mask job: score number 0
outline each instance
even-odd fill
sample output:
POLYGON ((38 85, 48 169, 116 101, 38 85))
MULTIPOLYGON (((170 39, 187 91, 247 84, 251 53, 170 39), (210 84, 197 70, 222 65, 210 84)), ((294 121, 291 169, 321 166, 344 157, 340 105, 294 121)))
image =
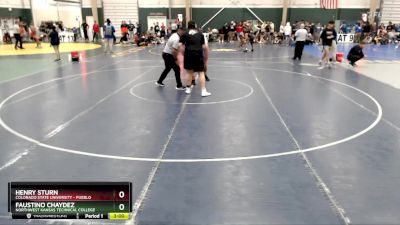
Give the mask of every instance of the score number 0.
MULTIPOLYGON (((120 199, 122 199, 126 196, 125 195, 124 191, 120 191, 118 195, 120 199)), ((125 206, 123 205, 125 204, 119 204, 119 210, 122 211, 123 211, 125 206)))

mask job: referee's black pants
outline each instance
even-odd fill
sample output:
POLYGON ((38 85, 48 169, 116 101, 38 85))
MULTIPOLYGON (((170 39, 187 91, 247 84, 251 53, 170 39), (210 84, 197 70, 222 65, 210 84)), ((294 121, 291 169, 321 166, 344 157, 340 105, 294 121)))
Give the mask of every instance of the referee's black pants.
POLYGON ((165 64, 165 68, 160 77, 158 81, 158 83, 162 83, 164 81, 171 69, 173 69, 175 73, 175 77, 178 89, 180 87, 182 87, 182 83, 180 77, 180 68, 175 61, 175 59, 172 54, 164 53, 162 55, 165 64))
POLYGON ((15 44, 15 49, 17 49, 18 45, 19 42, 19 48, 23 49, 21 48, 23 48, 22 43, 22 38, 20 34, 19 33, 15 33, 14 36, 16 41, 15 44))
POLYGON ((300 60, 302 56, 303 51, 305 43, 304 41, 296 41, 295 49, 295 53, 293 59, 299 58, 298 59, 300 60))

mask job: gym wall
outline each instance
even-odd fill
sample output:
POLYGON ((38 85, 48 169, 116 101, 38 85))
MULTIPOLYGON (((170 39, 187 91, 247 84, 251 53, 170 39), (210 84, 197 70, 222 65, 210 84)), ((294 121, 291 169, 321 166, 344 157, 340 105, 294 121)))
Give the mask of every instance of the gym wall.
POLYGON ((30 24, 32 20, 32 14, 30 9, 29 0, 0 0, 0 18, 8 17, 9 18, 21 18, 22 20, 28 24, 30 24))
MULTIPOLYGON (((82 18, 85 19, 87 15, 88 16, 93 16, 92 12, 91 3, 93 1, 89 0, 82 0, 82 18)), ((104 18, 104 12, 102 6, 102 0, 97 0, 97 6, 98 20, 99 18, 98 24, 103 25, 106 18, 104 18)))
POLYGON ((32 0, 32 11, 36 26, 40 25, 42 21, 62 21, 64 26, 69 28, 79 26, 81 19, 81 5, 79 1, 76 3, 69 3, 57 2, 53 0, 32 0))
MULTIPOLYGON (((281 22, 283 0, 191 0, 192 6, 192 18, 201 26, 223 7, 227 7, 204 28, 219 28, 225 22, 233 20, 237 21, 250 19, 255 20, 256 18, 244 7, 248 7, 254 11, 261 19, 265 20, 274 21, 276 28, 281 22)), ((340 9, 334 10, 324 10, 319 8, 319 0, 290 0, 288 12, 288 21, 294 21, 302 19, 311 21, 325 23, 332 19, 338 19, 350 21, 357 21, 361 16, 361 14, 369 11, 370 0, 340 0, 340 9)), ((30 9, 29 0, 0 0, 0 17, 22 17, 23 20, 29 23, 32 21, 32 14, 30 9), (11 6, 11 11, 8 10, 11 6)), ((147 27, 147 16, 152 15, 163 15, 168 17, 169 0, 131 0, 138 1, 139 7, 139 19, 143 28, 147 27)), ((185 0, 172 0, 171 10, 172 18, 176 18, 178 14, 182 14, 185 19, 185 0)), ((82 0, 82 8, 79 14, 84 18, 92 15, 91 6, 91 0, 82 0)), ((103 15, 102 0, 97 0, 98 7, 99 23, 103 24, 105 19, 103 15)), ((33 2, 44 0, 32 0, 33 2)))
MULTIPOLYGON (((192 18, 201 26, 223 7, 227 7, 221 13, 205 26, 205 28, 220 28, 225 22, 233 20, 237 21, 244 20, 257 20, 245 7, 249 7, 255 14, 263 20, 274 21, 276 29, 281 22, 283 0, 217 0, 191 0, 192 8, 192 18)), ((294 21, 303 19, 315 22, 327 23, 329 20, 336 19, 345 20, 355 22, 361 18, 361 14, 369 11, 370 0, 341 0, 338 10, 328 10, 320 9, 319 0, 290 0, 288 12, 288 21, 294 21)), ((151 14, 163 13, 166 17, 168 14, 169 0, 139 0, 139 17, 143 27, 147 27, 147 16, 151 14)), ((172 0, 172 18, 176 18, 178 13, 182 13, 185 19, 185 0, 172 0)))
MULTIPOLYGON (((98 19, 99 19, 98 24, 103 25, 105 22, 104 14, 103 13, 103 9, 99 7, 98 9, 97 7, 98 19)), ((86 16, 93 16, 92 12, 92 8, 88 7, 82 7, 82 18, 86 19, 86 16)))

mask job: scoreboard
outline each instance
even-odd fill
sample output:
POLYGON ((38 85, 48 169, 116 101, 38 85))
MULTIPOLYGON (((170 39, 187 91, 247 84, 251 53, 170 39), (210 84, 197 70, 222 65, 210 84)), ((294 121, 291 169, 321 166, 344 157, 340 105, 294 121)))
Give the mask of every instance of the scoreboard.
POLYGON ((128 182, 10 182, 8 185, 8 210, 11 214, 13 219, 101 219, 122 220, 129 219, 129 214, 132 209, 132 197, 131 193, 132 187, 132 183, 128 182))

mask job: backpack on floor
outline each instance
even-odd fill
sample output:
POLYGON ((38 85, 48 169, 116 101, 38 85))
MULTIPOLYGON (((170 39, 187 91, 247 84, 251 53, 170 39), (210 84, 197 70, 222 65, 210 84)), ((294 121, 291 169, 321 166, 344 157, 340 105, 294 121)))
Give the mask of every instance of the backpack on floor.
POLYGON ((71 52, 71 60, 74 61, 78 62, 79 60, 79 52, 78 51, 75 51, 71 52))

